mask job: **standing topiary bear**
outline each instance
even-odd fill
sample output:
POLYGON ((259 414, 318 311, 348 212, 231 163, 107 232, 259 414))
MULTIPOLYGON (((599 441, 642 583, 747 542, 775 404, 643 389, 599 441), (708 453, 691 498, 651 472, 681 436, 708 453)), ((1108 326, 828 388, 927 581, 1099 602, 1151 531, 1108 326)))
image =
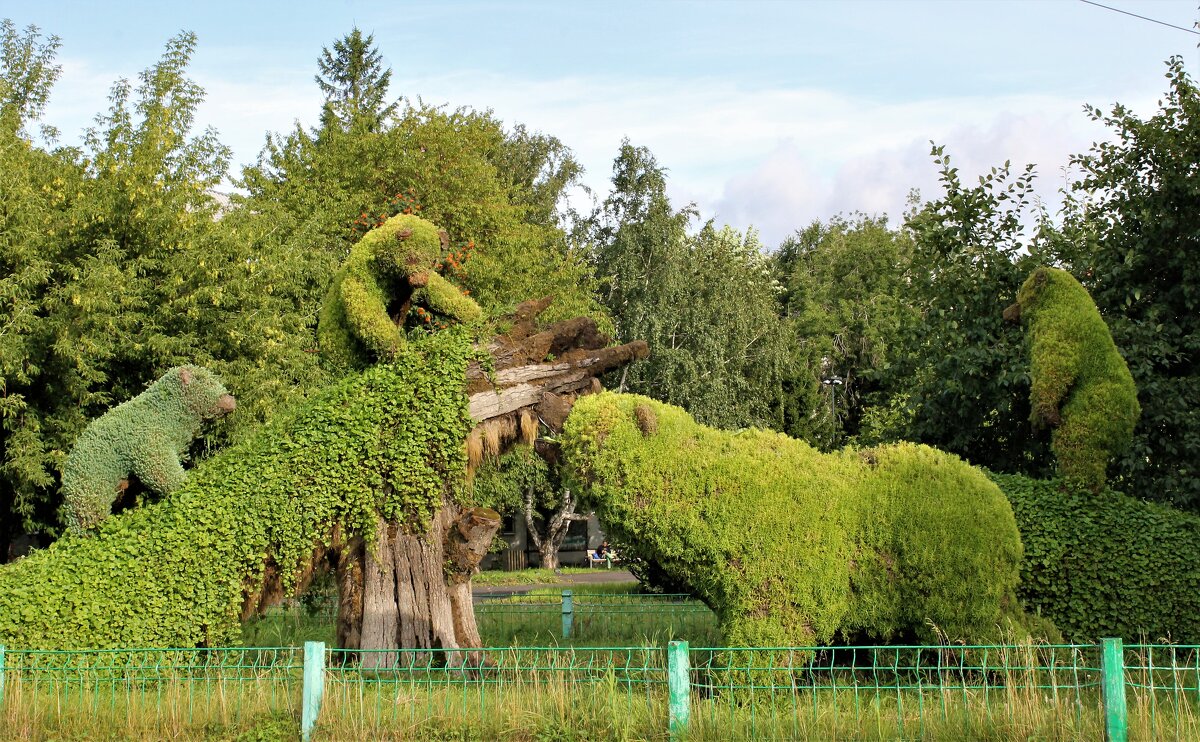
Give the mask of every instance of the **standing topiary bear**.
POLYGON ((404 344, 403 323, 412 304, 422 304, 437 313, 465 322, 477 321, 482 315, 480 308, 459 289, 433 270, 450 242, 448 234, 423 218, 398 214, 369 232, 352 249, 344 265, 335 276, 326 295, 319 318, 318 337, 323 360, 335 371, 359 370, 377 359, 391 359, 404 344))
POLYGON ((684 410, 638 396, 603 393, 578 399, 562 433, 562 461, 627 554, 657 564, 672 580, 686 585, 718 614, 728 646, 809 646, 833 641, 994 641, 1031 627, 1015 595, 1023 551, 1012 510, 1001 491, 981 472, 952 455, 912 443, 825 453, 778 433, 754 429, 733 433, 699 425, 684 410))
POLYGON ((202 367, 188 365, 171 369, 140 395, 112 409, 87 426, 67 458, 62 473, 62 489, 68 509, 68 526, 78 534, 92 528, 108 517, 115 499, 128 487, 131 473, 151 490, 163 495, 169 494, 182 484, 186 476, 180 460, 199 433, 202 422, 221 417, 235 410, 235 400, 213 373, 202 367))
POLYGON ((1100 314, 1086 289, 1068 272, 1052 268, 1039 268, 1027 279, 1018 292, 1017 302, 1004 310, 1005 319, 1025 324, 1031 356, 1031 420, 1036 427, 1052 427, 1051 444, 1061 476, 1077 479, 1095 492, 1105 485, 1107 462, 1127 448, 1140 413, 1135 383, 1100 314))

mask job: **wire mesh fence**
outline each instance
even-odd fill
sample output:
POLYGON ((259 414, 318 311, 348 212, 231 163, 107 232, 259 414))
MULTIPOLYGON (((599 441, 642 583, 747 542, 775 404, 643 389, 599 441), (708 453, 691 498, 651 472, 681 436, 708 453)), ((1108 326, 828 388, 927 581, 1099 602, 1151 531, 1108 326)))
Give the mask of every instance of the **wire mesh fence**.
POLYGON ((1135 644, 1124 647, 1123 656, 1131 738, 1155 740, 1163 739, 1190 740, 1200 739, 1200 645, 1159 645, 1135 644))
POLYGON ((1089 739, 1102 737, 1098 649, 1094 645, 927 646, 750 649, 746 648, 701 648, 691 650, 691 733, 706 738, 733 728, 746 738, 793 739, 881 738, 920 739, 1038 738, 1089 739))
POLYGON ((329 652, 318 737, 323 734, 363 739, 384 737, 411 739, 447 738, 497 739, 511 736, 531 727, 544 730, 603 727, 607 738, 649 738, 665 729, 666 678, 663 669, 663 648, 521 648, 509 647, 468 652, 440 650, 356 653, 333 649, 329 652))
MULTIPOLYGON (((1097 645, 912 646, 743 648, 714 646, 689 649, 677 641, 674 647, 504 647, 476 650, 323 650, 315 682, 322 693, 313 739, 548 738, 667 739, 682 699, 684 714, 675 734, 691 740, 786 739, 1102 739, 1112 728, 1105 707, 1105 674, 1115 677, 1097 645), (682 681, 672 674, 671 655, 686 657, 682 681)), ((0 648, 0 738, 189 738, 227 735, 256 719, 284 719, 292 735, 298 730, 302 692, 307 694, 304 651, 296 648, 177 650, 26 651, 0 648)), ((1125 697, 1121 717, 1131 740, 1200 740, 1200 647, 1135 643, 1117 653, 1117 673, 1125 697)))
POLYGON ((123 737, 168 738, 188 729, 234 726, 253 718, 292 715, 299 697, 303 652, 296 648, 232 649, 150 649, 70 651, 25 651, 9 649, 4 652, 0 701, 0 738, 74 737, 77 733, 110 733, 123 737))

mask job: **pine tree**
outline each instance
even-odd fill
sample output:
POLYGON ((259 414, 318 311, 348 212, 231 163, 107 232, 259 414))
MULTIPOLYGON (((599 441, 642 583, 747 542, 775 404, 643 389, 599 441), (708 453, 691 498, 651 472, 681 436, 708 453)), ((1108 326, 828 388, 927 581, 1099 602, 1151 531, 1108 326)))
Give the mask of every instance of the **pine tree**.
POLYGON ((388 118, 395 114, 397 102, 386 103, 392 71, 383 67, 381 55, 375 46, 373 34, 365 36, 355 27, 348 36, 334 42, 332 52, 328 47, 324 48, 318 62, 319 73, 315 79, 326 99, 322 113, 319 134, 335 131, 344 132, 378 132, 384 130, 388 118))

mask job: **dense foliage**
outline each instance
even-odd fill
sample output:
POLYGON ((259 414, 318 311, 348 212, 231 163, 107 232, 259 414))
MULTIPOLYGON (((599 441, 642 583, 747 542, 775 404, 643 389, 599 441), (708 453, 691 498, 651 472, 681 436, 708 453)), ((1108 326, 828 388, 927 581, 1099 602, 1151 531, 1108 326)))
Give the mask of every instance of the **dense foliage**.
POLYGON ((852 220, 836 218, 825 224, 815 222, 786 239, 772 256, 784 290, 781 307, 793 347, 781 385, 781 431, 825 449, 863 434, 863 414, 880 391, 880 382, 896 354, 897 336, 915 317, 903 268, 911 263, 913 247, 909 233, 887 228, 887 219, 859 216, 852 220))
MULTIPOLYGON (((44 148, 22 131, 30 106, 12 105, 0 132, 0 342, 0 549, 20 530, 57 532, 62 519, 57 481, 66 453, 89 422, 114 404, 134 396, 170 368, 191 362, 213 369, 239 394, 241 413, 209 431, 219 438, 251 428, 322 378, 312 354, 311 309, 296 303, 297 290, 310 282, 312 255, 280 251, 268 237, 276 227, 262 216, 240 211, 216 222, 217 206, 207 191, 223 177, 228 153, 211 130, 191 136, 192 121, 203 92, 183 74, 196 40, 188 34, 171 40, 161 60, 142 74, 136 88, 123 80, 113 87, 111 107, 88 133, 83 151, 44 148)), ((46 95, 53 76, 44 68, 16 68, 28 70, 19 88, 46 95)), ((5 43, 37 47, 36 38, 5 29, 5 43)))
POLYGON ((1140 411, 1133 379, 1104 322, 1086 290, 1068 273, 1058 269, 1038 268, 1022 285, 1015 304, 1006 311, 1008 318, 1020 321, 1027 329, 1031 360, 1031 421, 1038 427, 1052 426, 1051 444, 1061 476, 1078 480, 1098 492, 1104 485, 1107 462, 1127 449, 1140 411))
POLYGON ((943 452, 910 444, 824 454, 782 434, 754 429, 731 433, 699 425, 681 409, 638 396, 604 393, 579 399, 562 434, 564 460, 576 481, 586 485, 598 513, 627 551, 658 564, 668 575, 685 583, 719 615, 728 643, 740 646, 804 646, 834 640, 937 640, 939 631, 954 640, 998 638, 1008 619, 1022 620, 1015 592, 1021 560, 1021 545, 1010 505, 982 472, 943 452))
POLYGON ((243 174, 251 196, 222 211, 210 193, 227 173, 228 152, 213 131, 193 132, 194 115, 204 93, 185 73, 196 40, 188 33, 171 40, 161 60, 141 75, 139 83, 117 82, 109 111, 98 117, 81 150, 57 148, 30 135, 57 74, 57 41, 4 24, 0 49, 0 396, 0 560, 21 531, 56 535, 65 521, 58 480, 65 456, 88 423, 116 403, 131 398, 171 367, 192 362, 213 369, 238 396, 240 413, 208 429, 193 456, 242 437, 330 381, 317 361, 316 318, 331 279, 362 231, 353 226, 365 214, 420 213, 451 229, 453 262, 447 273, 492 313, 535 295, 556 294, 552 313, 601 316, 586 266, 574 255, 557 223, 560 197, 579 169, 559 141, 515 126, 508 130, 488 113, 406 107, 387 120, 383 132, 364 127, 272 138, 259 165, 243 174))
POLYGON ((557 504, 557 487, 549 463, 534 452, 531 445, 515 445, 498 457, 488 457, 474 474, 471 484, 473 500, 480 505, 489 507, 503 514, 512 514, 520 511, 527 493, 532 496, 539 509, 553 509, 557 504))
MULTIPOLYGON (((196 38, 182 33, 136 81, 119 81, 80 148, 61 148, 40 120, 57 74, 58 40, 0 23, 0 552, 22 530, 57 535, 66 520, 59 480, 70 450, 90 422, 173 367, 194 363, 213 369, 239 397, 239 414, 208 428, 189 453, 198 458, 233 443, 166 500, 111 520, 92 541, 70 538, 0 576, 0 636, 39 636, 42 644, 115 643, 143 632, 155 642, 194 643, 229 638, 239 590, 262 574, 266 555, 292 574, 330 523, 365 517, 364 491, 393 475, 430 494, 436 472, 454 482, 460 453, 440 444, 418 465, 415 443, 459 432, 461 398, 431 414, 398 388, 434 384, 403 359, 460 357, 424 337, 404 348, 393 325, 378 348, 400 359, 327 388, 332 376, 318 364, 317 315, 340 268, 371 229, 398 215, 419 216, 450 233, 440 272, 493 318, 523 299, 555 293, 551 317, 594 315, 622 341, 647 339, 653 355, 607 383, 684 407, 704 425, 771 427, 822 447, 918 440, 998 471, 1047 477, 1064 434, 1034 429, 1058 391, 1035 344, 1032 374, 1018 329, 1000 315, 1034 265, 1060 265, 1090 292, 1117 345, 1086 343, 1083 356, 1127 359, 1143 410, 1130 446, 1107 466, 1115 485, 1140 497, 1200 510, 1200 292, 1199 285, 1200 94, 1178 58, 1168 62, 1168 90, 1154 115, 1088 110, 1113 136, 1073 160, 1080 173, 1059 216, 1038 210, 1032 167, 1015 171, 1007 164, 967 183, 941 146, 932 149, 943 187, 896 228, 873 216, 809 225, 768 255, 752 230, 695 223, 696 210, 671 206, 665 171, 649 151, 624 142, 614 165, 611 194, 585 219, 569 211, 563 194, 578 183, 580 167, 561 140, 480 111, 396 100, 374 39, 356 30, 320 54, 317 81, 325 98, 319 126, 270 136, 257 164, 239 175, 247 194, 225 209, 211 194, 228 174, 229 152, 213 131, 193 131, 203 90, 185 74, 196 38), (376 441, 368 429, 402 420, 413 435, 376 441), (367 386, 393 393, 403 412, 362 393, 367 386), (132 562, 130 586, 113 581, 132 562)), ((928 600, 961 599, 971 609, 941 627, 967 636, 1007 596, 1013 544, 978 476, 949 457, 909 444, 827 456, 764 432, 718 433, 646 401, 664 432, 647 434, 636 454, 627 414, 603 450, 637 463, 646 480, 677 489, 634 491, 654 508, 711 508, 711 524, 685 519, 679 537, 651 539, 636 498, 610 488, 610 523, 645 551, 727 607, 746 637, 921 634, 908 583, 876 579, 903 555, 915 575, 942 570, 980 594, 939 593, 928 600), (890 472, 927 472, 929 466, 984 500, 997 523, 964 521, 947 538, 946 559, 897 514, 920 512, 927 523, 960 516, 958 496, 936 500, 945 482, 914 475, 904 502, 890 472), (993 571, 985 574, 966 542, 999 538, 993 571), (827 555, 854 554, 856 574, 808 553, 808 539, 830 545, 827 555), (754 617, 759 597, 787 607, 778 623, 754 617), (840 474, 884 485, 864 501, 840 474), (697 471, 722 475, 727 490, 706 490, 697 471), (850 524, 841 536, 827 517, 850 524)), ((1027 542, 1025 596, 1079 639, 1105 632, 1196 635, 1189 622, 1191 519, 1128 500, 1006 478, 1027 542), (1073 587, 1066 563, 1097 582, 1073 587)), ((1122 376, 1118 404, 1067 400, 1070 417, 1125 436, 1130 388, 1122 376)), ((415 516, 423 506, 402 493, 374 506, 415 516)), ((1090 479, 1121 446, 1109 443, 1089 457, 1090 479)), ((544 514, 559 505, 550 490, 538 491, 544 514)))
POLYGON ((1019 594, 1029 609, 1051 619, 1069 641, 1092 642, 1101 637, 1118 636, 1130 641, 1166 641, 1190 644, 1200 641, 1200 518, 1160 504, 1148 503, 1109 489, 1097 493, 1077 483, 1061 480, 1035 480, 1017 475, 991 475, 1012 504, 1024 547, 1019 594))
POLYGON ((329 386, 297 410, 197 466, 178 490, 164 500, 120 513, 103 522, 92 538, 66 536, 48 548, 0 569, 0 644, 32 648, 161 646, 178 647, 225 645, 238 642, 240 613, 247 591, 252 595, 269 567, 279 573, 285 590, 293 587, 320 544, 328 544, 336 525, 346 534, 374 535, 377 515, 418 528, 462 481, 466 467, 463 441, 470 426, 462 385, 472 343, 464 331, 455 329, 411 340, 390 364, 379 364, 329 386))
POLYGON ((186 475, 181 462, 205 421, 221 417, 234 409, 234 400, 215 375, 202 367, 184 366, 170 370, 137 397, 119 405, 88 425, 70 452, 63 468, 63 494, 68 510, 68 521, 74 531, 82 532, 92 528, 109 515, 115 500, 130 487, 133 476, 148 489, 160 495, 168 495, 182 484, 186 475))
POLYGON ((1050 461, 1044 440, 1032 432, 1028 407, 1028 369, 1020 328, 1004 321, 1002 313, 1032 268, 1025 231, 1032 198, 1033 170, 1029 167, 1015 176, 1007 163, 980 177, 977 185, 966 184, 942 147, 932 148, 944 190, 940 197, 923 204, 904 224, 913 239, 912 259, 904 265, 903 301, 911 306, 917 321, 902 322, 893 341, 892 360, 881 381, 883 391, 869 415, 872 422, 866 440, 915 440, 958 454, 974 464, 1002 470, 1037 474, 1048 470, 1050 461))

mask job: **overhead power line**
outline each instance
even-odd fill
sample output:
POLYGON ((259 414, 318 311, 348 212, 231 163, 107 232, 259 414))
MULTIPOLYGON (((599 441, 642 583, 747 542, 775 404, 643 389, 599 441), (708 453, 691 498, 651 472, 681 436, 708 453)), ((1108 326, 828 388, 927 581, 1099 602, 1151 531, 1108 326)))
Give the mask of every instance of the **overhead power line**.
POLYGON ((1133 17, 1196 35, 1200 35, 1200 31, 1180 26, 1144 16, 1120 9, 1101 4, 1092 0, 1080 0, 1081 2, 1101 8, 1133 17))

